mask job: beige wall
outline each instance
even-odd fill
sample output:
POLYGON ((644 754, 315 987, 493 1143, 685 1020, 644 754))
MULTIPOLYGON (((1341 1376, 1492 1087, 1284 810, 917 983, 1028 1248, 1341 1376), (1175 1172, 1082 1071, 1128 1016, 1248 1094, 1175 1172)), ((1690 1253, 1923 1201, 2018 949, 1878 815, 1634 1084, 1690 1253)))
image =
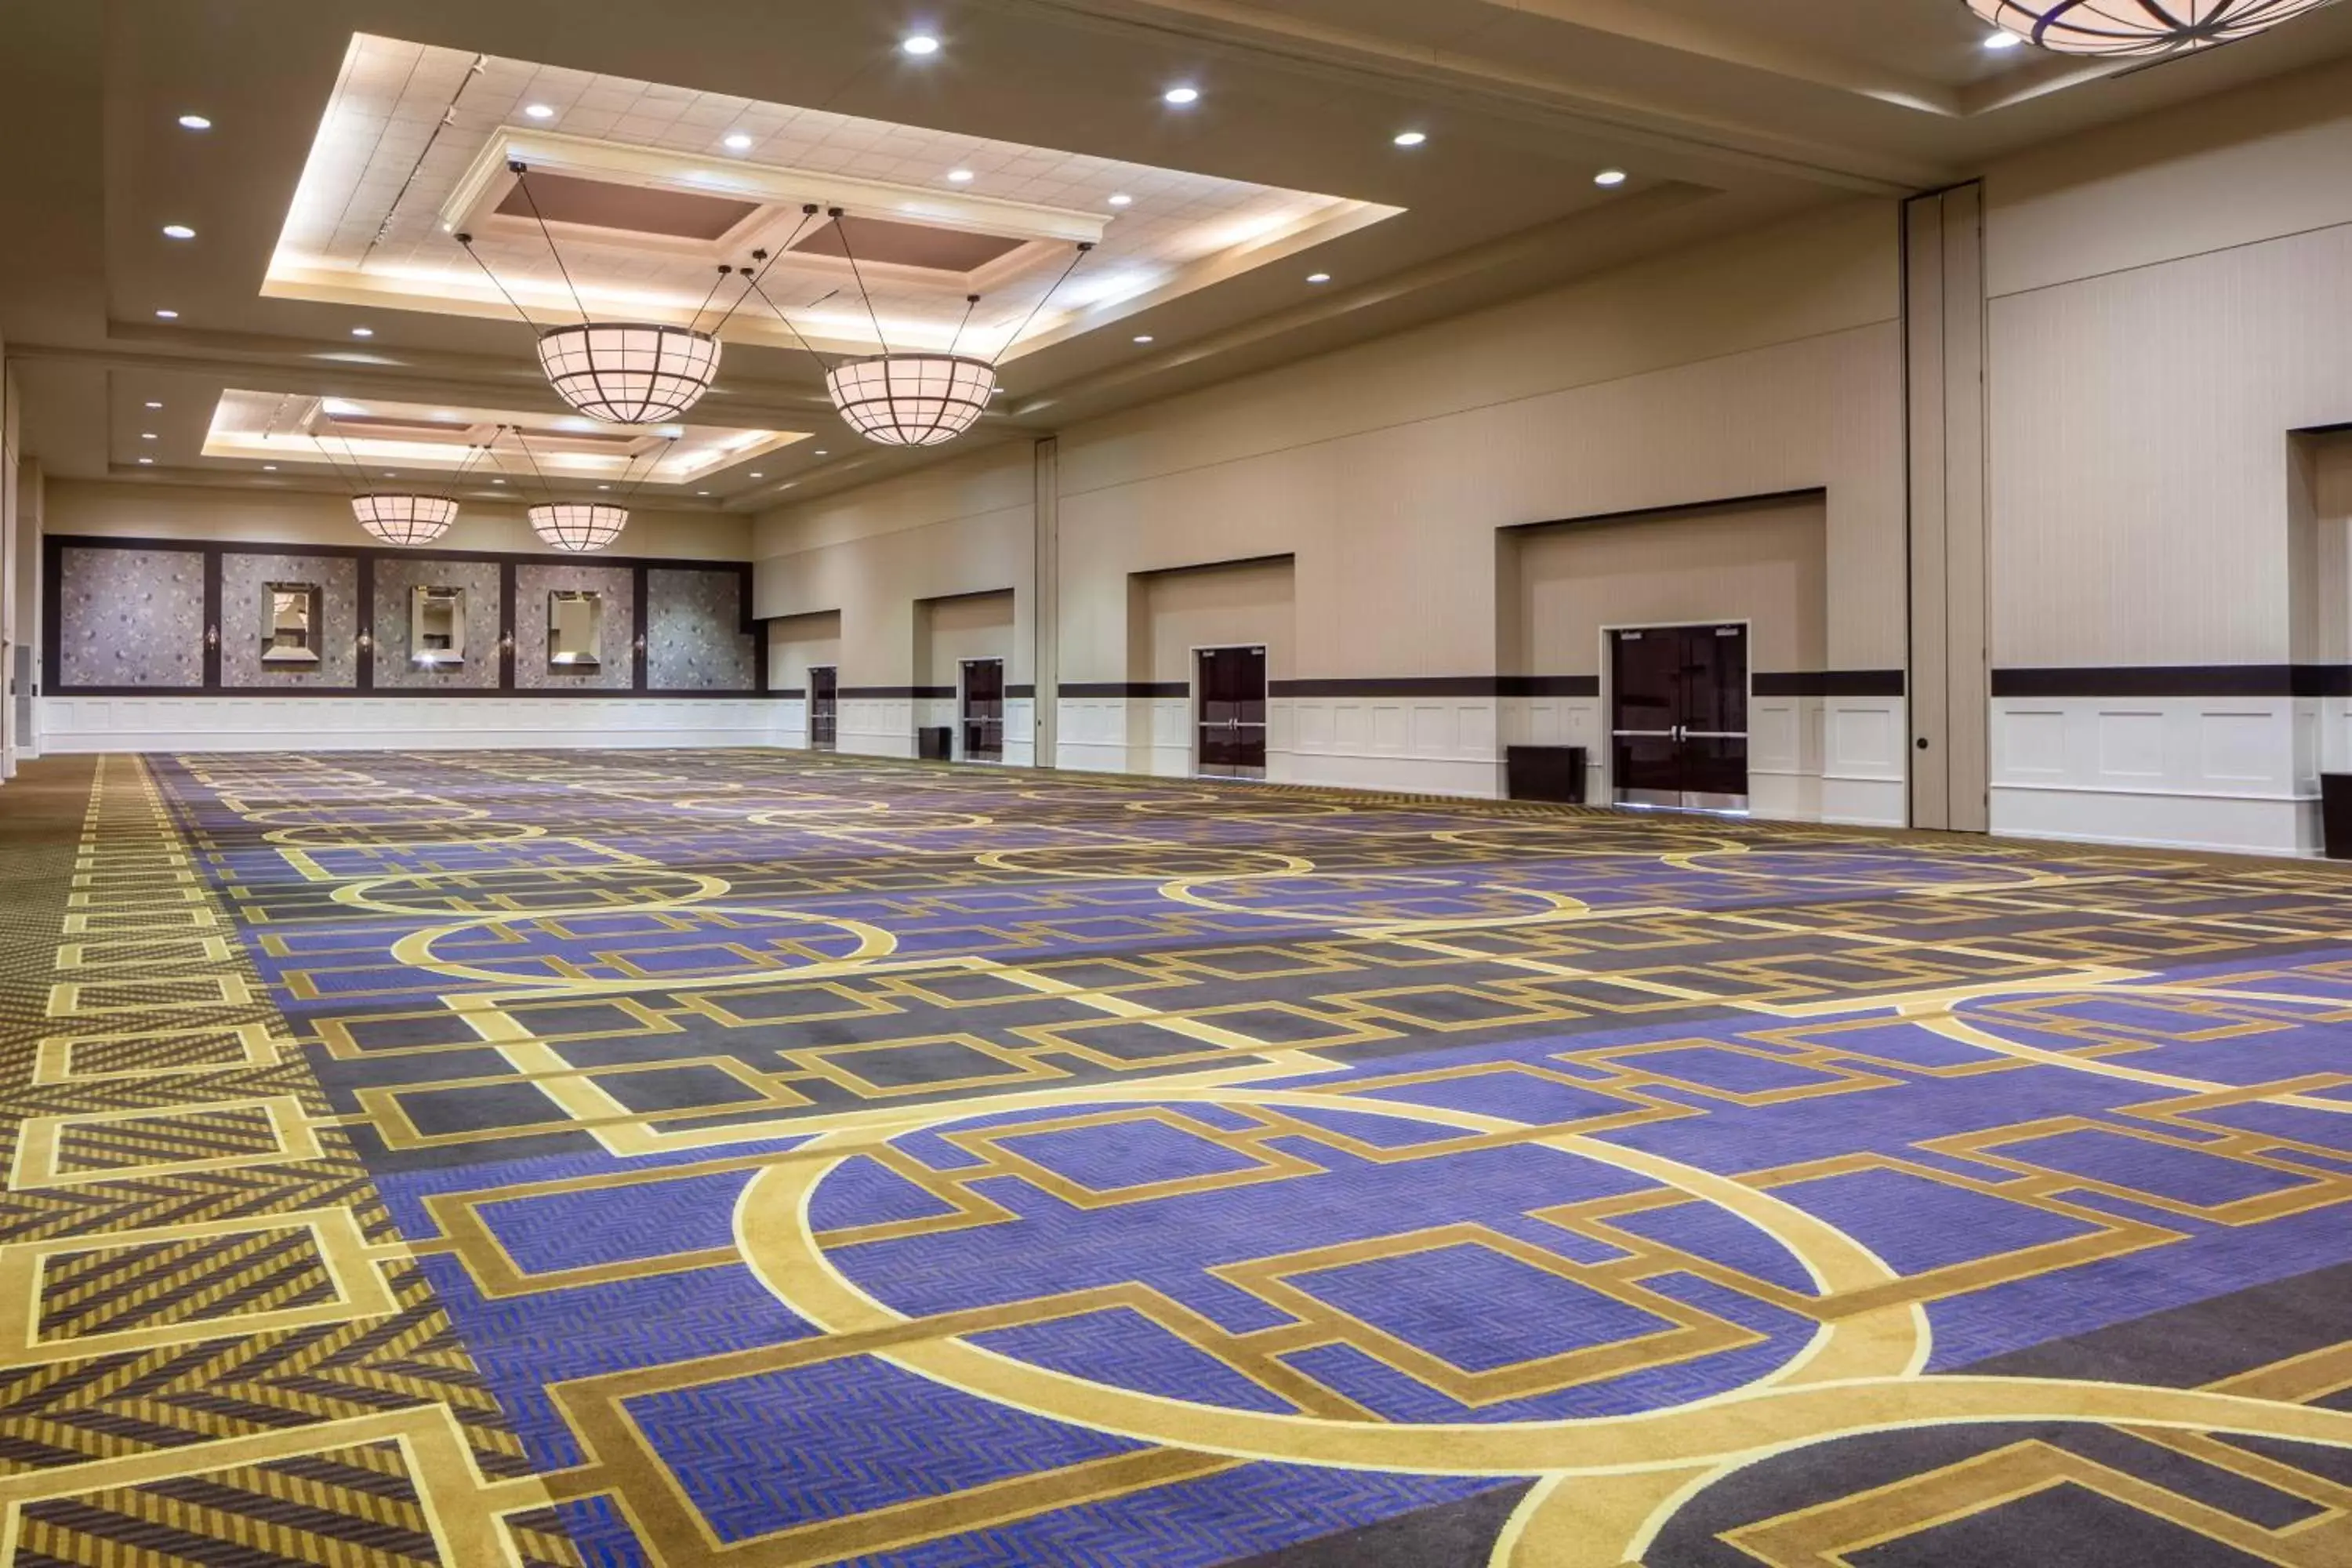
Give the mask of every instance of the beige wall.
MULTIPOLYGON (((1512 524, 1806 489, 1823 489, 1830 615, 1826 657, 1834 667, 1890 668, 1902 663, 1903 487, 1896 231, 1891 205, 1862 203, 1592 281, 1064 430, 1059 436, 1060 679, 1076 683, 1129 679, 1129 577, 1210 562, 1294 555, 1297 668, 1304 678, 1493 673, 1496 610, 1494 531, 1512 524)), ((915 599, 1001 586, 1027 574, 1034 511, 1032 457, 1026 444, 983 449, 956 462, 762 517, 756 539, 761 614, 838 606, 857 683, 906 682, 907 621, 915 599)))
POLYGON ((1210 647, 1265 646, 1269 679, 1289 679, 1297 669, 1294 562, 1285 557, 1152 574, 1134 579, 1133 596, 1139 606, 1130 617, 1131 645, 1126 679, 1142 682, 1191 682, 1194 671, 1194 649, 1210 647))
MULTIPOLYGON (((47 488, 46 530, 51 533, 357 546, 373 542, 354 521, 346 500, 323 493, 247 491, 80 480, 52 480, 47 488)), ((616 554, 739 562, 749 556, 752 530, 749 519, 726 514, 663 512, 635 507, 627 529, 612 550, 616 554)), ((520 508, 468 500, 439 546, 453 549, 555 554, 531 533, 520 508)))
POLYGON ((1014 593, 1006 590, 923 601, 917 609, 913 685, 958 688, 963 659, 995 658, 1005 660, 1008 681, 1013 666, 1016 608, 1014 593))
POLYGON ((1065 431, 1059 444, 1063 679, 1115 679, 1126 639, 1124 595, 1104 590, 1134 572, 1282 552, 1295 555, 1301 677, 1492 674, 1496 613, 1493 531, 1515 524, 1810 488, 1826 489, 1833 665, 1885 668, 1902 662, 1903 500, 1897 249, 1893 207, 1856 205, 1065 431))
POLYGON ((1819 498, 1714 509, 1692 514, 1514 531, 1502 537, 1501 663, 1507 674, 1593 675, 1601 670, 1601 627, 1748 619, 1752 668, 1762 672, 1811 671, 1826 668, 1826 521, 1819 498))
POLYGON ((808 671, 812 666, 838 666, 840 661, 840 616, 834 612, 820 612, 780 618, 767 623, 771 686, 776 689, 806 691, 808 671))
POLYGON ((1007 681, 1029 680, 1029 625, 1034 508, 1032 447, 1024 440, 982 448, 938 467, 761 518, 753 533, 756 614, 763 616, 825 611, 839 612, 841 682, 851 687, 919 685, 914 666, 916 604, 960 595, 1011 591, 1017 622, 1008 654, 1007 681))
POLYGON ((2286 662, 2293 655, 2290 430, 2352 421, 2352 67, 2339 66, 2077 138, 1993 169, 1987 176, 1991 638, 1995 667, 2286 662))

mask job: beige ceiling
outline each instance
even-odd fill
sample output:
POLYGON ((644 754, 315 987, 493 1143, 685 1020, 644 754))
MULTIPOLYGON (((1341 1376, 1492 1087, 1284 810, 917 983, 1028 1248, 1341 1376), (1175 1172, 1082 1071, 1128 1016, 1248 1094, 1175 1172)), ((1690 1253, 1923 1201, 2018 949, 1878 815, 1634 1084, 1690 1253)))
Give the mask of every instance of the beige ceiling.
MULTIPOLYGON (((1101 216, 1108 185, 1139 198, 1122 217, 1143 265, 1195 268, 1183 289, 1118 290, 1032 332, 1004 368, 1007 394, 969 441, 1006 437, 1324 350, 1857 193, 1894 195, 1965 177, 2003 152, 2352 52, 2352 5, 2327 7, 2252 41, 2137 70, 1981 47, 1984 28, 1955 0, 704 0, 670 7, 551 0, 85 0, 0 12, 0 326, 22 390, 25 449, 57 475, 320 488, 327 479, 204 450, 225 392, 556 416, 521 323, 415 291, 289 287, 271 271, 294 218, 312 258, 339 266, 358 230, 429 247, 431 222, 496 135, 535 133, 511 111, 540 89, 560 114, 536 132, 595 144, 593 161, 688 154, 741 121, 751 149, 698 149, 733 172, 757 165, 777 193, 811 175, 868 177, 939 200, 946 229, 991 233, 959 199, 1101 216), (396 41, 421 60, 497 61, 502 79, 447 150, 405 172, 433 189, 406 195, 363 165, 330 221, 296 211, 307 168, 362 36, 396 41), (1146 181, 1157 191, 1267 204, 1280 251, 1201 268, 1169 211, 1145 210, 1146 181), (884 128, 833 169, 795 129, 884 128), (898 54, 897 38, 919 26, 944 44, 928 61, 898 54), (1304 204, 1393 216, 1316 228, 1304 204), (1199 103, 1172 110, 1159 95, 1179 80, 1199 86, 1199 103), (943 184, 943 168, 973 168, 971 189, 943 184), (1613 190, 1591 183, 1603 166, 1633 176, 1613 190), (182 112, 209 115, 212 131, 182 131, 182 112)), ((683 504, 754 508, 924 459, 864 447, 830 413, 813 359, 785 339, 730 339, 722 383, 690 416, 699 428, 813 433, 671 489, 683 504)), ((1052 273, 1037 238, 966 270, 1002 269, 1000 339, 1052 273)), ((913 317, 952 289, 915 266, 900 279, 913 317)), ((527 240, 486 186, 486 245, 527 240)), ((791 261, 813 285, 839 259, 817 252, 791 261)), ((642 244, 615 250, 616 268, 646 266, 642 244)), ((813 286, 788 305, 822 309, 813 286)))

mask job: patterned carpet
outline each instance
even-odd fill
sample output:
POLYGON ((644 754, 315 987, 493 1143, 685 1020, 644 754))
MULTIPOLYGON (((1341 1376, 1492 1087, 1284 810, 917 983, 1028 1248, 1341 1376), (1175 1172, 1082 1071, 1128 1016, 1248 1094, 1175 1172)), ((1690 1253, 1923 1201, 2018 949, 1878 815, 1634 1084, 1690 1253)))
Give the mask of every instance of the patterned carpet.
POLYGON ((0 797, 0 1562, 15 1564, 882 1565, 1093 1564, 1555 1568, 2345 1563, 2352 1550, 2352 879, 2332 866, 766 752, 510 752, 47 760, 0 797))

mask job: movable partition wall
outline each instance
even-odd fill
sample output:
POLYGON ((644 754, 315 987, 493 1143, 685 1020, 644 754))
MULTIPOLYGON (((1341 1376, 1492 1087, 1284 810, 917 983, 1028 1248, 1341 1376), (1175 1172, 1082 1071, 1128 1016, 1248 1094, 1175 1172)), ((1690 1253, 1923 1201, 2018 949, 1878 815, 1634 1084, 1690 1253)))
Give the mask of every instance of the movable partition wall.
POLYGON ((765 744, 776 740, 760 625, 751 619, 749 563, 615 557, 577 562, 538 555, 52 536, 47 548, 42 747, 53 751, 523 744, 765 744))

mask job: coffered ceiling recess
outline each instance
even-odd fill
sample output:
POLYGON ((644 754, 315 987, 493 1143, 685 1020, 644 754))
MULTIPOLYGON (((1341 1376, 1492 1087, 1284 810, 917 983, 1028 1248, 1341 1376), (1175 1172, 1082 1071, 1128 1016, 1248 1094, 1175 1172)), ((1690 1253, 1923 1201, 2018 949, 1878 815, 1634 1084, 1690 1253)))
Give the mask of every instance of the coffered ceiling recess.
POLYGON ((948 348, 997 361, 1399 215, 1398 207, 363 35, 353 36, 261 286, 264 296, 513 320, 519 309, 542 326, 584 317, 701 325, 722 338, 843 354, 948 348), (756 250, 771 255, 761 288, 786 319, 719 267, 745 264, 756 250), (1066 285, 1052 288, 1078 242, 1097 247, 1066 285), (479 267, 454 237, 469 234, 479 267), (529 169, 526 196, 513 165, 529 169))

